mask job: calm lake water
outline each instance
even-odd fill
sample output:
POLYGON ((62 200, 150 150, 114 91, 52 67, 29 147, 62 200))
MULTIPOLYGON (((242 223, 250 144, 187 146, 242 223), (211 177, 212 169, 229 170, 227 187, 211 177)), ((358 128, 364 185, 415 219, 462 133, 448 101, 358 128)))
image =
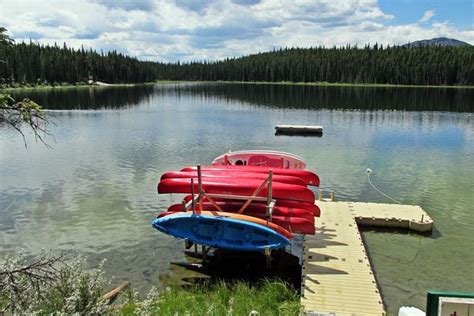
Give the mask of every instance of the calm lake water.
POLYGON ((151 228, 150 223, 159 210, 167 209, 171 199, 169 195, 156 195, 156 184, 162 172, 190 165, 207 164, 215 157, 231 149, 273 149, 287 151, 303 156, 309 167, 320 175, 323 190, 335 190, 338 200, 389 202, 369 185, 366 176, 367 167, 374 171, 372 181, 383 191, 404 203, 421 205, 435 221, 436 227, 431 237, 408 233, 365 231, 364 235, 388 309, 394 313, 402 304, 424 308, 426 291, 430 289, 474 291, 474 89, 425 89, 322 87, 270 85, 212 84, 167 84, 154 86, 91 88, 35 91, 15 93, 16 98, 29 97, 52 111, 48 113, 56 125, 50 128, 56 140, 50 139, 52 150, 37 142, 28 134, 26 149, 20 134, 0 126, 0 255, 21 250, 28 255, 38 254, 42 248, 87 255, 92 266, 106 257, 108 274, 116 276, 113 284, 127 278, 139 289, 146 290, 152 285, 161 285, 169 278, 187 273, 176 263, 186 262, 181 241, 168 237, 151 228), (324 125, 324 137, 291 137, 274 135, 274 126, 279 123, 324 125))

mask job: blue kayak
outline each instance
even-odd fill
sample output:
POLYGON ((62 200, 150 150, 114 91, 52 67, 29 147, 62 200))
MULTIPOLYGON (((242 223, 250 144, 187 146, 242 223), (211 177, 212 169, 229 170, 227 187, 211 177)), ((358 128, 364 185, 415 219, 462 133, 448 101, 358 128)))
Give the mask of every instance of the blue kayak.
POLYGON ((283 248, 290 243, 289 239, 280 234, 274 230, 262 225, 247 221, 224 216, 220 216, 186 213, 177 213, 153 220, 152 226, 160 231, 178 238, 184 238, 198 244, 219 248, 244 251, 260 251, 266 249, 270 249, 283 248))

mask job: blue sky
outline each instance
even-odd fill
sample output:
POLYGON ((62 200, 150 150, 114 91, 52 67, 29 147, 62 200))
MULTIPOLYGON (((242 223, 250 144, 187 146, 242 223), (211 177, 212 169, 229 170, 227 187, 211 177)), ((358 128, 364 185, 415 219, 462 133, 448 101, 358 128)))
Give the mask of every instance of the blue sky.
POLYGON ((474 2, 471 0, 383 0, 378 2, 383 11, 394 15, 394 19, 390 23, 397 24, 403 24, 414 23, 426 12, 432 10, 435 14, 432 20, 444 21, 448 21, 454 26, 461 29, 473 28, 474 10, 474 2))
POLYGON ((443 36, 455 38, 474 44, 474 33, 473 20, 474 12, 472 0, 269 0, 64 0, 0 0, 0 26, 4 26, 16 41, 31 40, 46 44, 66 42, 70 46, 78 48, 82 46, 104 51, 115 50, 146 60, 167 61, 213 60, 261 52, 280 47, 303 47, 354 44, 361 46, 367 43, 400 44, 412 41, 443 36))

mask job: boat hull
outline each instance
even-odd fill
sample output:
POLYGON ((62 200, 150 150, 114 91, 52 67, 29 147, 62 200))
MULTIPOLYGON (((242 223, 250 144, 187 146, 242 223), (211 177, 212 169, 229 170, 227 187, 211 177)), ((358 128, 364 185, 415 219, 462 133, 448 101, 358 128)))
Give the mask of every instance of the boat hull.
MULTIPOLYGON (((219 170, 224 171, 237 173, 242 172, 263 173, 268 175, 268 174, 271 169, 274 175, 281 175, 292 176, 300 178, 304 181, 306 185, 316 186, 320 186, 320 179, 315 173, 308 170, 296 170, 288 169, 274 168, 262 166, 202 166, 201 169, 202 172, 211 171, 215 171, 219 170)), ((187 167, 180 170, 182 171, 196 171, 198 167, 187 167)))
MULTIPOLYGON (((271 221, 272 223, 277 225, 293 233, 315 235, 315 230, 314 217, 310 220, 303 218, 297 217, 283 216, 273 215, 271 221)), ((164 212, 159 215, 158 218, 169 216, 170 214, 185 213, 182 210, 175 208, 170 209, 166 212, 164 212)), ((261 213, 256 213, 252 214, 250 213, 245 213, 245 215, 261 219, 266 220, 266 215, 261 213)), ((214 212, 218 211, 217 209, 207 206, 203 208, 208 212, 214 212)), ((226 212, 230 212, 229 209, 225 209, 226 212)))
POLYGON ((284 152, 267 150, 244 150, 240 151, 234 151, 219 156, 213 160, 212 165, 216 166, 237 165, 260 166, 265 166, 274 168, 293 169, 301 170, 306 168, 306 164, 303 158, 293 154, 284 152))
MULTIPOLYGON (((202 178, 215 178, 224 180, 226 178, 232 178, 251 179, 264 181, 269 175, 263 173, 245 172, 239 172, 238 174, 235 172, 230 172, 223 170, 217 170, 215 171, 206 171, 202 172, 202 178)), ((196 171, 170 171, 163 174, 160 179, 163 180, 173 178, 192 178, 196 179, 198 176, 196 171)), ((283 183, 291 184, 295 185, 306 186, 305 182, 301 178, 293 176, 281 175, 275 175, 272 177, 272 181, 283 183)))
POLYGON ((194 214, 190 212, 183 212, 173 214, 155 219, 152 223, 153 227, 167 234, 180 238, 188 239, 197 244, 218 248, 245 251, 261 251, 267 249, 274 249, 283 248, 291 242, 287 237, 268 227, 257 223, 253 220, 240 219, 226 214, 214 215, 211 213, 194 214))
MULTIPOLYGON (((302 209, 293 208, 278 206, 274 206, 272 215, 277 216, 291 217, 302 218, 314 222, 314 217, 312 213, 306 210, 302 209)), ((259 217, 259 215, 265 216, 267 211, 267 206, 263 203, 250 203, 245 209, 242 214, 259 217)), ((231 201, 214 201, 219 207, 227 212, 231 212, 234 213, 240 210, 240 209, 245 202, 231 201)), ((203 203, 203 209, 209 210, 218 211, 218 210, 211 202, 205 201, 203 203)), ((167 211, 183 211, 183 208, 181 204, 174 204, 169 207, 167 211)))
MULTIPOLYGON (((224 180, 204 178, 202 180, 202 189, 208 193, 247 196, 251 196, 263 181, 250 179, 228 178, 224 180)), ((276 182, 272 183, 272 197, 275 199, 290 200, 310 203, 314 203, 315 199, 314 193, 306 187, 276 182)), ((191 179, 183 178, 178 179, 172 178, 160 181, 157 187, 158 193, 192 193, 191 179)), ((267 197, 267 185, 256 195, 260 197, 267 197)), ((199 192, 198 182, 194 180, 193 184, 194 188, 194 192, 199 192)))

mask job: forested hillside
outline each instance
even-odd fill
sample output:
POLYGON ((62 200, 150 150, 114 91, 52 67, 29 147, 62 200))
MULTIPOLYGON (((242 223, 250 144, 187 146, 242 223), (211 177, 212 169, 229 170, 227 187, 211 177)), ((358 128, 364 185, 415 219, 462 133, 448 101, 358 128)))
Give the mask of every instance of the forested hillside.
POLYGON ((237 58, 229 58, 224 60, 211 62, 167 63, 144 61, 115 52, 100 53, 90 50, 81 49, 77 50, 66 46, 46 46, 31 42, 0 47, 0 85, 27 84, 45 84, 86 82, 90 79, 110 83, 127 83, 148 82, 156 80, 245 81, 266 81, 273 82, 288 81, 299 82, 364 83, 422 85, 474 85, 474 46, 465 47, 384 47, 377 45, 360 48, 350 46, 338 48, 289 48, 237 58))
POLYGON ((332 48, 313 48, 305 49, 299 48, 283 49, 276 51, 220 61, 211 63, 194 63, 178 65, 166 65, 159 73, 162 78, 171 79, 202 80, 259 81, 328 82, 401 84, 440 85, 469 85, 474 83, 474 47, 419 47, 415 48, 399 47, 393 47, 383 48, 378 45, 361 49, 354 47, 332 48))
POLYGON ((114 52, 110 52, 106 54, 100 54, 94 51, 81 49, 77 50, 67 47, 65 43, 62 47, 56 46, 45 46, 34 43, 20 43, 10 47, 0 46, 0 60, 6 61, 0 64, 0 83, 7 84, 17 83, 40 84, 69 83, 86 82, 90 79, 112 83, 133 83, 154 81, 158 76, 158 64, 153 62, 144 62, 128 56, 114 52))

